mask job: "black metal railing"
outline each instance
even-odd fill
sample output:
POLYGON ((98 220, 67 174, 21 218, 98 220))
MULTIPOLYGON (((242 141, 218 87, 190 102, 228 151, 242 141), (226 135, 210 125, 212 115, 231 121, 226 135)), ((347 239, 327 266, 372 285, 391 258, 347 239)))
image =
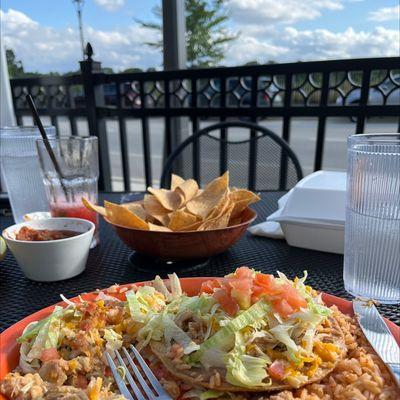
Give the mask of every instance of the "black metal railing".
POLYGON ((107 129, 107 121, 113 120, 119 125, 116 131, 119 141, 120 168, 122 177, 121 190, 132 190, 130 135, 127 128, 127 121, 139 121, 141 128, 141 161, 145 184, 153 185, 151 133, 148 120, 160 117, 164 119, 163 145, 162 157, 168 156, 175 145, 184 139, 173 128, 176 117, 188 117, 190 130, 197 131, 203 118, 212 118, 222 121, 233 118, 244 118, 257 122, 268 117, 278 117, 283 120, 281 136, 290 144, 292 137, 291 122, 294 117, 313 117, 318 120, 313 165, 314 170, 322 169, 327 117, 348 117, 356 120, 354 133, 364 133, 366 118, 376 116, 398 118, 397 129, 400 133, 400 57, 342 60, 235 67, 151 72, 108 74, 102 73, 98 62, 89 59, 81 62, 81 75, 65 77, 52 77, 17 79, 11 79, 14 106, 18 123, 22 124, 23 117, 30 114, 23 94, 30 93, 35 100, 40 114, 48 116, 56 127, 60 117, 68 117, 71 135, 78 135, 77 120, 84 117, 87 121, 88 131, 99 136, 101 161, 101 188, 110 190, 112 174, 108 142, 115 139, 107 129))

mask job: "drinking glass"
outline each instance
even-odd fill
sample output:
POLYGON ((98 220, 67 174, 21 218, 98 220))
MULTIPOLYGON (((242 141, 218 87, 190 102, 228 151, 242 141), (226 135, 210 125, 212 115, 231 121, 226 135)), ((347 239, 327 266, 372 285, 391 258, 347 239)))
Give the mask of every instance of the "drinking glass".
POLYGON ((98 142, 97 137, 91 136, 87 137, 70 137, 54 139, 50 139, 49 142, 54 154, 61 173, 61 178, 54 165, 46 148, 44 140, 40 139, 36 141, 37 149, 38 154, 48 201, 52 217, 71 217, 87 219, 95 224, 96 228, 91 248, 95 247, 99 243, 98 222, 98 217, 96 213, 86 208, 81 201, 83 197, 97 204, 98 196, 98 187, 97 187, 99 171, 98 158, 98 142))
MULTIPOLYGON (((48 207, 43 180, 40 171, 39 163, 35 146, 35 141, 42 136, 36 126, 18 126, 16 127, 5 127, 0 129, 0 152, 1 172, 9 198, 15 223, 23 222, 24 215, 31 212, 42 211, 47 211, 48 207)), ((55 127, 50 126, 44 128, 48 137, 54 139, 56 135, 55 127)))
POLYGON ((376 300, 382 303, 391 304, 400 302, 400 134, 363 134, 348 137, 348 167, 345 236, 344 271, 344 283, 346 290, 354 296, 376 300))

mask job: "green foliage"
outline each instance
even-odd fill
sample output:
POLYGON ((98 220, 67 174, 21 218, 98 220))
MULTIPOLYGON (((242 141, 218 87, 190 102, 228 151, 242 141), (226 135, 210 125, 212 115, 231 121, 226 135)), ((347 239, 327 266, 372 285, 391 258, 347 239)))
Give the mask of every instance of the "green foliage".
POLYGON ((11 49, 6 49, 6 57, 9 75, 10 78, 16 78, 25 76, 24 69, 23 65, 21 60, 17 60, 14 51, 11 49))
POLYGON ((103 73, 110 74, 114 73, 113 69, 110 67, 102 67, 101 70, 103 73))
POLYGON ((17 60, 17 58, 13 50, 14 49, 6 49, 6 57, 9 75, 10 79, 13 78, 27 78, 31 77, 54 76, 62 76, 62 75, 66 76, 80 74, 80 70, 75 71, 71 71, 61 74, 58 72, 51 71, 47 73, 42 73, 31 71, 25 71, 21 60, 17 60))
POLYGON ((135 67, 131 68, 128 68, 120 72, 125 73, 129 73, 142 72, 144 71, 140 68, 136 68, 135 67))
MULTIPOLYGON (((223 6, 224 0, 185 0, 186 24, 186 33, 187 63, 189 68, 198 67, 205 67, 217 65, 224 57, 225 45, 238 37, 237 33, 233 34, 228 32, 226 26, 229 16, 223 6)), ((156 23, 150 23, 137 21, 144 27, 155 30, 161 33, 162 29, 161 22, 156 23)), ((162 11, 159 5, 153 9, 154 15, 161 21, 162 19, 162 11)), ((150 46, 162 49, 162 40, 154 42, 145 43, 150 46)))

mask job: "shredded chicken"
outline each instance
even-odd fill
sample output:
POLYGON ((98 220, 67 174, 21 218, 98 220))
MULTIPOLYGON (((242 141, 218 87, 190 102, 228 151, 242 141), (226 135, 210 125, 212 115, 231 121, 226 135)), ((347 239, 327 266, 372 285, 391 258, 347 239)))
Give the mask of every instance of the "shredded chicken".
POLYGON ((67 376, 66 371, 69 369, 68 362, 62 359, 57 360, 52 360, 44 363, 40 368, 38 372, 41 378, 46 381, 54 384, 60 387, 67 380, 67 376))

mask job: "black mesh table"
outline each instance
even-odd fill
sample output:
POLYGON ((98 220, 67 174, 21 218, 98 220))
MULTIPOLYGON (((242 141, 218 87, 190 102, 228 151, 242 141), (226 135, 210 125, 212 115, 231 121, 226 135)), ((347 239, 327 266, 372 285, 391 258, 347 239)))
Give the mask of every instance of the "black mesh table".
MULTIPOLYGON (((60 300, 59 293, 70 297, 99 288, 107 287, 115 283, 126 283, 153 279, 157 265, 149 266, 149 271, 140 270, 131 265, 128 260, 131 250, 122 243, 111 227, 102 221, 100 228, 101 244, 90 252, 86 271, 76 277, 66 281, 51 283, 40 283, 31 281, 24 277, 10 252, 0 264, 0 330, 2 331, 17 321, 30 314, 60 300)), ((352 298, 344 291, 342 276, 343 256, 296 248, 288 246, 284 240, 275 240, 252 236, 247 232, 238 243, 225 253, 210 259, 208 263, 196 268, 178 271, 179 276, 222 276, 242 265, 246 265, 266 273, 274 273, 279 270, 291 277, 302 274, 304 270, 308 270, 309 276, 308 282, 315 288, 348 299, 352 298)), ((254 206, 258 214, 258 222, 265 220, 266 216, 276 210, 278 198, 284 193, 270 192, 262 195, 262 200, 254 206)), ((397 306, 380 306, 381 314, 400 325, 400 316, 397 306)), ((121 194, 104 194, 100 197, 119 203, 121 194)), ((3 229, 13 223, 11 218, 1 217, 0 228, 3 229)))

